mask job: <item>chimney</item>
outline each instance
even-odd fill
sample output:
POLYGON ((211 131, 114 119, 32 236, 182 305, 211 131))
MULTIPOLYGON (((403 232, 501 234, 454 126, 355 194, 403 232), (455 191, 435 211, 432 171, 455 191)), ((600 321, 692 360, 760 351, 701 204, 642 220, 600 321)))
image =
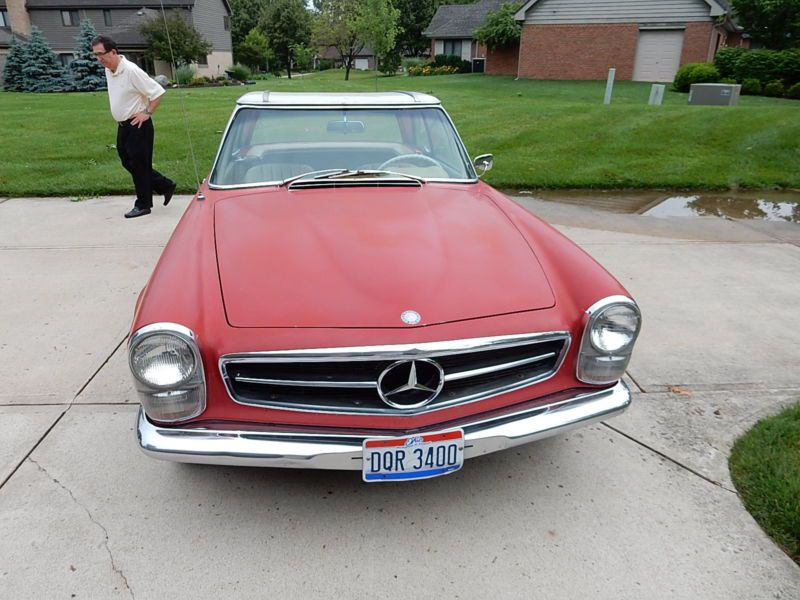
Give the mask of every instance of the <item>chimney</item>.
POLYGON ((20 34, 28 37, 31 33, 31 24, 29 15, 26 8, 26 0, 6 0, 6 6, 8 13, 12 32, 20 34))

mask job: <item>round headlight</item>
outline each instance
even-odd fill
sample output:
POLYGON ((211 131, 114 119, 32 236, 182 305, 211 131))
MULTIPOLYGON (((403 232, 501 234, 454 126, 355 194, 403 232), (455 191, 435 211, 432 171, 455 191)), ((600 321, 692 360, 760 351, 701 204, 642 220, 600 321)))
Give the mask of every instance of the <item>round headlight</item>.
POLYGON ((158 387, 166 387, 178 385, 189 379, 196 367, 196 361, 194 352, 188 342, 177 336, 164 333, 149 335, 136 345, 132 353, 130 363, 134 375, 142 381, 150 385, 158 387))
POLYGON ((590 340, 593 347, 602 353, 613 353, 618 352, 625 348, 635 340, 640 324, 640 316, 636 309, 627 305, 612 305, 596 317, 590 333, 590 340))

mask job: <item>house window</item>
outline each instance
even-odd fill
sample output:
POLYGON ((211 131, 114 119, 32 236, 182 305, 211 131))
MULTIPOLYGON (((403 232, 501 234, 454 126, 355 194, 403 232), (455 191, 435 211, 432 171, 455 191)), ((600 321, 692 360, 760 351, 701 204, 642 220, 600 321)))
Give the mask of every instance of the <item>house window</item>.
POLYGON ((444 55, 450 55, 461 56, 462 48, 462 40, 444 40, 444 55))
POLYGON ((112 19, 111 10, 109 9, 104 9, 103 11, 104 21, 105 25, 110 27, 111 25, 112 27, 112 19))
POLYGON ((208 66, 208 60, 206 55, 204 55, 198 58, 198 65, 201 66, 208 66))
POLYGON ((0 27, 10 27, 10 23, 8 14, 7 10, 0 10, 0 27))
POLYGON ((230 17, 228 16, 223 16, 223 26, 225 31, 229 31, 230 29, 230 17))
POLYGON ((62 53, 58 55, 60 64, 64 67, 68 67, 74 59, 74 55, 70 53, 62 53))
POLYGON ((78 10, 62 10, 61 13, 62 21, 63 25, 68 27, 73 26, 79 26, 79 14, 78 10))

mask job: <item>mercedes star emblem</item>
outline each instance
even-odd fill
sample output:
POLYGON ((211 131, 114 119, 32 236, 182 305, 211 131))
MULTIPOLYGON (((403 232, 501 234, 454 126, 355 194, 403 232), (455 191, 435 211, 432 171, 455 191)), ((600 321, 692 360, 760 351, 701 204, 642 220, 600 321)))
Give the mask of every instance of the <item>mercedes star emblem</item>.
POLYGON ((439 364, 429 359, 416 359, 412 360, 402 360, 389 365, 380 375, 378 379, 378 392, 383 402, 392 407, 401 409, 418 408, 429 403, 437 397, 444 384, 444 371, 439 364))
POLYGON ((421 320, 420 314, 415 311, 411 310, 406 310, 401 315, 401 320, 405 323, 410 325, 414 325, 418 324, 421 320))

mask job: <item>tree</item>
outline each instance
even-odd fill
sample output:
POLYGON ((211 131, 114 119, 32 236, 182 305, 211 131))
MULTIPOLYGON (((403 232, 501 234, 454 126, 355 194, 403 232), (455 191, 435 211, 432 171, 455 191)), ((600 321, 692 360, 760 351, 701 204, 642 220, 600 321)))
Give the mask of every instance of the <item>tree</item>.
POLYGON ((485 45, 490 49, 504 48, 518 44, 520 40, 522 27, 521 23, 514 19, 514 15, 520 8, 521 4, 505 3, 495 11, 488 13, 484 25, 474 31, 473 38, 485 45))
MULTIPOLYGON (((390 0, 362 0, 361 7, 361 13, 358 25, 360 36, 372 49, 376 60, 376 70, 378 66, 378 57, 384 57, 394 50, 396 38, 398 31, 397 23, 399 16, 399 11, 393 7, 390 0)), ((384 61, 386 65, 389 61, 384 61)))
POLYGON ((24 91, 24 81, 23 68, 27 61, 27 44, 19 39, 16 35, 12 35, 10 47, 3 70, 3 83, 5 91, 24 91))
POLYGON ((80 32, 76 38, 75 58, 70 64, 75 89, 79 91, 95 91, 106 87, 105 69, 95 57, 92 50, 92 39, 98 34, 89 19, 81 21, 80 32))
POLYGON ((272 0, 268 7, 264 10, 259 23, 259 29, 266 35, 271 50, 284 61, 288 77, 291 78, 293 46, 310 42, 311 19, 303 0, 272 0))
POLYGON ((244 44, 246 39, 252 30, 258 26, 260 16, 267 6, 270 0, 228 0, 231 8, 230 27, 234 58, 236 62, 240 62, 246 64, 244 58, 240 54, 241 45, 244 44))
POLYGON ((23 91, 36 92, 69 91, 72 85, 68 72, 61 64, 40 30, 37 26, 32 26, 30 38, 26 50, 26 62, 22 69, 23 77, 23 91))
POLYGON ((397 52, 402 55, 420 56, 429 52, 431 47, 431 40, 423 36, 422 32, 428 27, 437 9, 438 3, 427 0, 392 0, 392 4, 400 12, 397 24, 398 28, 396 43, 397 52))
POLYGON ((755 42, 759 42, 769 49, 782 49, 800 47, 800 0, 731 0, 736 20, 752 38, 755 42))
POLYGON ((297 44, 292 47, 294 63, 298 69, 308 71, 313 68, 313 61, 316 54, 316 50, 303 44, 297 44))
POLYGON ((176 12, 172 11, 165 16, 160 15, 148 19, 140 25, 139 30, 148 45, 144 55, 153 60, 159 60, 180 65, 189 64, 207 56, 212 51, 212 44, 205 39, 198 31, 176 12))
POLYGON ((269 70, 269 63, 275 57, 269 46, 267 38, 257 28, 253 28, 248 34, 240 45, 237 56, 237 60, 243 64, 257 70, 269 70))
POLYGON ((319 45, 335 47, 343 63, 345 70, 345 80, 349 80, 349 74, 354 64, 355 57, 363 48, 365 44, 360 28, 363 0, 314 0, 319 12, 315 22, 313 38, 319 45))

